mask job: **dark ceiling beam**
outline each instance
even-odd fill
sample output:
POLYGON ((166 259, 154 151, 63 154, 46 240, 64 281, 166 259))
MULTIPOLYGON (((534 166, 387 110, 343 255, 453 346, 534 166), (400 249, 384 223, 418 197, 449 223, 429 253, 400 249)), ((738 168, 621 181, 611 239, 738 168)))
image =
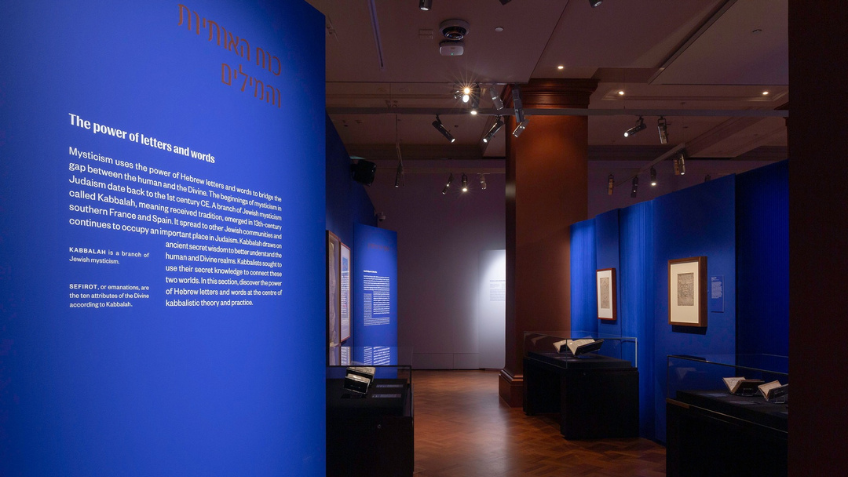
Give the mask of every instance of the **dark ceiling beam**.
MULTIPOLYGON (((722 117, 758 118, 773 117, 789 117, 789 110, 767 110, 749 109, 745 110, 691 109, 579 109, 571 108, 549 109, 529 109, 525 108, 524 111, 527 116, 658 116, 722 117)), ((380 107, 376 108, 360 107, 327 107, 327 113, 331 115, 359 115, 382 114, 417 115, 469 115, 468 109, 446 108, 388 108, 380 107)), ((479 115, 504 115, 510 111, 490 109, 479 109, 479 115)))

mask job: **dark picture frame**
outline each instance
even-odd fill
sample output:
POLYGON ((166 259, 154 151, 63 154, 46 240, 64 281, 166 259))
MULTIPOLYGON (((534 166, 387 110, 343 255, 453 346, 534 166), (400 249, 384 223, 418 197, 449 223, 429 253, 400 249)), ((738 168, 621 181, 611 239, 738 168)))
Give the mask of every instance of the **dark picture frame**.
POLYGON ((702 256, 692 257, 668 260, 668 324, 674 326, 707 327, 707 256, 702 256))
POLYGON ((596 270, 596 281, 597 309, 598 319, 608 321, 613 321, 617 320, 617 302, 616 297, 617 293, 616 278, 616 273, 615 268, 608 268, 606 269, 600 269, 596 270))

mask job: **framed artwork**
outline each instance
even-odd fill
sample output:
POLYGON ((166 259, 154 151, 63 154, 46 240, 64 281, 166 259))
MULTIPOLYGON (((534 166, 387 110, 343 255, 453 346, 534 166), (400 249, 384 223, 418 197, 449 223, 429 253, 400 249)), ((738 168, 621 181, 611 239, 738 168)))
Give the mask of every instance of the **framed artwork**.
POLYGON ((616 300, 616 277, 614 267, 607 269, 600 269, 596 271, 597 293, 597 301, 598 319, 611 321, 617 319, 616 300))
POLYGON ((668 275, 669 279, 668 286, 669 296, 668 321, 670 325, 700 327, 707 327, 707 260, 706 256, 668 260, 668 275))
POLYGON ((340 242, 340 306, 339 310, 340 316, 340 342, 344 342, 351 337, 351 249, 344 244, 340 242))
POLYGON ((327 330, 329 358, 329 365, 338 365, 340 357, 340 291, 340 241, 336 235, 327 230, 327 330))

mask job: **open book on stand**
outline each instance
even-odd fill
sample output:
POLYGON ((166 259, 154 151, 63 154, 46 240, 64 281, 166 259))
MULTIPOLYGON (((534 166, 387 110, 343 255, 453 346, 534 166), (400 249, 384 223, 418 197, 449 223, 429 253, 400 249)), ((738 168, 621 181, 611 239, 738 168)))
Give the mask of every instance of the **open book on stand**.
POLYGON ((748 396, 753 396, 758 390, 758 386, 764 383, 764 381, 757 379, 747 379, 743 377, 725 377, 723 380, 729 391, 732 394, 748 396))
POLYGON ((788 384, 782 386, 779 381, 776 380, 771 382, 759 385, 758 387, 759 391, 767 401, 773 399, 784 396, 788 393, 788 384))
POLYGON ((558 353, 562 353, 566 350, 570 351, 572 355, 577 356, 587 353, 599 350, 603 344, 604 340, 603 339, 595 340, 591 338, 583 338, 585 339, 571 340, 562 340, 553 344, 558 353))

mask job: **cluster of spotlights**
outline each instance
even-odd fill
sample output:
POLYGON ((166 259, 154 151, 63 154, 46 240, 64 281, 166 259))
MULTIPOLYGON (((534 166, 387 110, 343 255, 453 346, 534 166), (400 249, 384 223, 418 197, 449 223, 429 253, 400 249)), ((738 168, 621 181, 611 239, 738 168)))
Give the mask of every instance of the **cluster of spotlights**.
MULTIPOLYGON (((464 193, 468 192, 469 188, 469 181, 467 175, 464 173, 462 173, 461 178, 461 192, 464 193)), ((454 179, 453 173, 449 173, 449 176, 442 191, 442 195, 446 195, 452 184, 454 179)), ((479 173, 480 179, 479 178, 480 188, 484 191, 487 187, 487 185, 485 177, 485 173, 479 173)))
MULTIPOLYGON (((686 161, 689 157, 687 152, 685 149, 681 149, 672 159, 673 166, 675 175, 685 175, 686 171, 686 161)), ((636 198, 638 190, 638 173, 633 176, 631 183, 631 197, 636 198)), ((650 184, 652 188, 658 186, 657 171, 652 165, 650 168, 650 184)), ((608 195, 612 196, 615 186, 615 179, 613 174, 609 174, 607 184, 607 189, 608 195)), ((711 175, 705 175, 705 182, 711 180, 711 175)))
MULTIPOLYGON (((668 121, 662 116, 660 116, 657 123, 657 127, 660 143, 664 145, 668 143, 668 121)), ((630 137, 647 128, 641 115, 637 120, 634 126, 626 130, 623 134, 624 137, 630 137)))

